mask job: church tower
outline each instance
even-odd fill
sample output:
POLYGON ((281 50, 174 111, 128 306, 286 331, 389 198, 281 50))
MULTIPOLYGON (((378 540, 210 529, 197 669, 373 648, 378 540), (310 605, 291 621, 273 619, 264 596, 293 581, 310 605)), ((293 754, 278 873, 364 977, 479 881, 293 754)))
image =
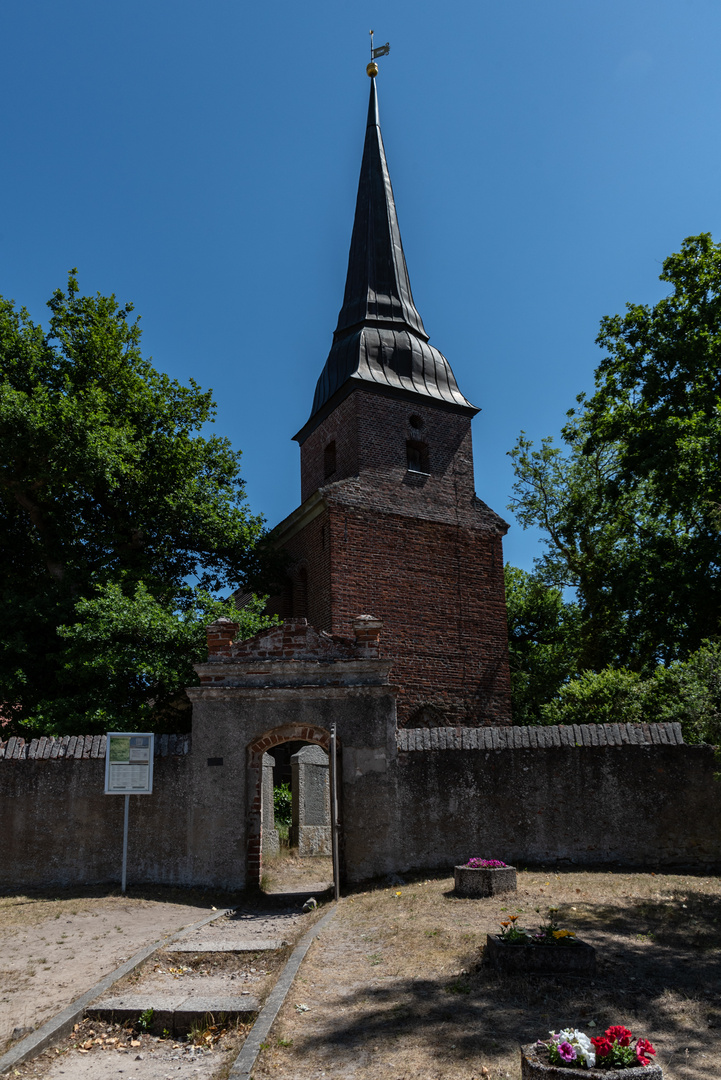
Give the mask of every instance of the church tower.
POLYGON ((479 411, 462 395, 447 359, 431 345, 412 295, 380 127, 375 76, 371 76, 369 109, 344 298, 329 355, 318 381, 309 419, 294 437, 300 445, 302 505, 273 531, 273 537, 292 557, 286 594, 271 601, 268 610, 284 616, 306 616, 311 624, 335 634, 352 636, 352 619, 368 612, 383 620, 383 654, 394 661, 390 680, 399 686, 398 723, 410 727, 510 723, 510 695, 502 543, 508 525, 475 496, 470 420, 479 411))

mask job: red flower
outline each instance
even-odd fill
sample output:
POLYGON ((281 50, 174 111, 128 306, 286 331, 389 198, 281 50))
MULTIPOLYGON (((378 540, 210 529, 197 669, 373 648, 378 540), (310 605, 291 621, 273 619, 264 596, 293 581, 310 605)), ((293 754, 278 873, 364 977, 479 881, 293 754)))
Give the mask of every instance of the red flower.
POLYGON ((610 1053, 612 1046, 611 1042, 605 1035, 597 1037, 591 1037, 591 1041, 595 1048, 596 1055, 599 1057, 605 1057, 610 1053))
POLYGON ((632 1036, 632 1032, 623 1025, 617 1025, 611 1027, 606 1030, 605 1034, 612 1042, 617 1041, 619 1045, 624 1047, 629 1046, 632 1036))
POLYGON ((641 1038, 637 1040, 635 1051, 637 1057, 640 1065, 645 1066, 651 1064, 650 1058, 646 1057, 645 1054, 655 1055, 656 1052, 652 1045, 648 1040, 641 1038))

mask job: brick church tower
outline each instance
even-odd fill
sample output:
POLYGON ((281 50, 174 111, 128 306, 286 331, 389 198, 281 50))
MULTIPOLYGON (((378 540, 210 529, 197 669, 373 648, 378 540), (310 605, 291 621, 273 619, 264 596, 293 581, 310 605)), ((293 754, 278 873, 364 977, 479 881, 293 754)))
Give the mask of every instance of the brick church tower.
POLYGON ((286 616, 306 616, 310 624, 336 634, 352 636, 352 619, 368 612, 383 620, 382 653, 394 661, 390 680, 399 686, 398 723, 408 727, 510 723, 510 695, 502 543, 508 525, 475 495, 470 421, 478 411, 460 391, 447 359, 431 345, 412 296, 380 128, 375 81, 372 76, 367 126, 343 304, 328 358, 317 384, 310 417, 295 437, 301 448, 302 505, 273 530, 273 539, 292 556, 286 593, 270 601, 268 610, 286 616))

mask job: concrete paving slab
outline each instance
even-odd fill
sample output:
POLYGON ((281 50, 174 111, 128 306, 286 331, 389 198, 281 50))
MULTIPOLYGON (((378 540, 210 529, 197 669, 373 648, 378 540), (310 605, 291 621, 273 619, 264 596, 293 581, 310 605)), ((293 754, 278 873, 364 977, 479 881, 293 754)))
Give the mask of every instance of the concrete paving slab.
POLYGON ((155 1034, 161 1034, 165 1030, 172 1033, 174 1029, 174 1018, 176 1009, 186 1000, 187 994, 167 995, 148 995, 127 994, 99 1001, 85 1012, 87 1016, 110 1022, 137 1021, 142 1014, 152 1012, 152 1019, 146 1028, 155 1034))
POLYGON ((284 939, 252 939, 238 940, 200 939, 192 942, 183 941, 169 948, 167 952, 176 953, 235 953, 269 951, 275 951, 289 943, 284 939))
POLYGON ((142 1014, 150 1014, 147 1029, 156 1035, 166 1031, 176 1036, 187 1034, 193 1026, 202 1023, 209 1015, 216 1019, 223 1016, 227 1021, 249 1019, 261 1009, 258 1000, 250 994, 236 995, 217 995, 205 997, 185 994, 141 994, 129 993, 99 1001, 86 1011, 88 1016, 113 1023, 137 1022, 142 1014))
POLYGON ((233 996, 204 998, 196 997, 189 998, 174 1015, 174 1030, 176 1035, 186 1034, 195 1026, 205 1023, 208 1017, 212 1017, 212 1022, 217 1022, 223 1016, 225 1022, 250 1019, 260 1011, 260 1004, 256 998, 249 994, 241 997, 233 996))

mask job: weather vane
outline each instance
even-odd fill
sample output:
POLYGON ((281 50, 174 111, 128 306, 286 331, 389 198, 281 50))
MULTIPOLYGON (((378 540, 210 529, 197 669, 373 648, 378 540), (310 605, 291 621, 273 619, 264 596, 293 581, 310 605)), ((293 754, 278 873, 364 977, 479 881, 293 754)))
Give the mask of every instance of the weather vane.
POLYGON ((368 76, 374 78, 378 73, 378 67, 375 62, 376 58, 383 56, 388 55, 390 51, 390 47, 389 43, 385 43, 384 45, 374 48, 373 41, 374 31, 370 29, 370 40, 371 38, 370 49, 371 59, 366 69, 368 76))

